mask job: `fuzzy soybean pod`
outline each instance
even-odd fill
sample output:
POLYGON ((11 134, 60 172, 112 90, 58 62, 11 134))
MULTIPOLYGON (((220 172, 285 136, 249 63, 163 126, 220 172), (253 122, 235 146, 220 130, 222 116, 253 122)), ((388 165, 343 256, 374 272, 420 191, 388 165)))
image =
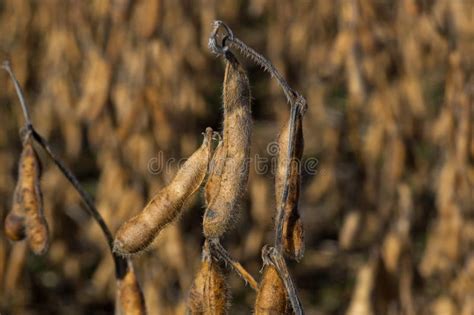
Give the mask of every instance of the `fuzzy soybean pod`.
POLYGON ((33 146, 31 137, 27 137, 23 145, 23 149, 20 161, 21 195, 21 202, 25 215, 25 228, 30 248, 35 254, 40 255, 44 254, 47 250, 49 246, 49 231, 47 222, 44 216, 42 194, 40 188, 41 164, 33 146))
POLYGON ((275 267, 271 264, 266 264, 263 273, 261 281, 258 289, 254 311, 254 314, 258 315, 281 314, 293 314, 290 303, 289 302, 284 284, 275 267))
POLYGON ((209 173, 207 181, 205 187, 205 200, 206 206, 210 205, 215 198, 219 192, 221 178, 225 160, 226 156, 226 151, 225 151, 222 139, 220 139, 215 151, 209 167, 209 173))
POLYGON ((212 156, 212 136, 213 132, 211 128, 207 128, 202 145, 198 150, 194 152, 178 171, 175 177, 168 185, 155 195, 142 211, 137 215, 133 217, 122 225, 117 232, 114 242, 114 251, 122 255, 130 255, 141 251, 148 247, 164 227, 175 220, 179 215, 186 200, 196 192, 199 188, 206 175, 209 163, 212 156))
POLYGON ((117 279, 117 288, 116 311, 116 315, 146 315, 146 310, 144 297, 137 279, 132 265, 129 260, 128 265, 126 273, 117 279))
POLYGON ((14 192, 12 206, 11 210, 6 217, 4 223, 4 227, 5 235, 12 241, 19 241, 24 239, 26 235, 25 232, 25 218, 21 203, 21 178, 19 178, 19 181, 16 186, 14 192))
MULTIPOLYGON (((282 239, 283 251, 286 257, 299 261, 303 257, 305 248, 304 241, 304 232, 303 223, 298 208, 298 204, 300 192, 301 172, 301 163, 304 147, 304 143, 302 125, 302 115, 298 112, 295 123, 295 133, 294 154, 291 159, 288 185, 288 198, 283 208, 284 214, 282 233, 282 239)), ((281 130, 278 139, 278 162, 275 177, 275 185, 276 207, 280 206, 284 189, 285 180, 288 164, 288 146, 290 134, 290 119, 281 130)))
POLYGON ((221 236, 228 228, 237 215, 237 209, 248 180, 249 169, 248 165, 249 161, 251 129, 252 121, 250 103, 250 90, 249 81, 245 71, 232 53, 228 50, 225 54, 226 60, 226 65, 223 90, 224 124, 223 135, 223 149, 225 152, 225 157, 218 192, 216 196, 207 207, 203 220, 203 225, 204 235, 208 238, 216 238, 221 236))
POLYGON ((229 289, 228 289, 225 277, 217 263, 208 256, 203 258, 199 271, 196 275, 189 294, 187 304, 187 309, 189 314, 199 314, 214 315, 227 314, 229 303, 229 289))

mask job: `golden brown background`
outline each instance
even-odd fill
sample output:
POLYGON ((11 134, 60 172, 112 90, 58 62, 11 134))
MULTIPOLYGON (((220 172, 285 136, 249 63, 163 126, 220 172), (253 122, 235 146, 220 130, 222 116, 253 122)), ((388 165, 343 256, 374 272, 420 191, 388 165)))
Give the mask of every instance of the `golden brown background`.
MULTIPOLYGON (((474 104, 474 0, 384 0, 296 1, 260 0, 247 1, 99 0, 92 1, 54 0, 0 0, 0 47, 2 59, 9 58, 30 104, 36 129, 46 136, 96 200, 97 206, 114 233, 120 224, 142 208, 148 198, 171 179, 176 168, 155 175, 149 172, 149 160, 162 154, 163 159, 188 157, 200 144, 205 126, 220 129, 223 62, 209 53, 206 42, 214 19, 224 20, 240 38, 268 57, 306 98, 310 107, 304 119, 305 159, 318 159, 316 174, 304 173, 301 204, 306 232, 306 255, 300 264, 289 264, 307 314, 401 314, 474 315, 474 149, 473 138, 474 104)), ((101 232, 83 210, 77 194, 43 153, 44 171, 42 182, 46 213, 51 229, 52 245, 45 257, 34 257, 22 243, 11 245, 0 232, 0 313, 7 314, 112 314, 115 289, 112 260, 101 232)), ((149 314, 183 314, 186 295, 200 260, 202 200, 200 195, 191 201, 180 222, 169 227, 155 242, 153 250, 133 259, 145 294, 149 314)), ((275 210, 272 172, 257 173, 253 167, 237 228, 227 234, 222 243, 258 279, 261 265, 260 252, 262 245, 272 242, 272 218, 275 210)), ((273 80, 252 63, 239 55, 249 72, 253 96, 252 110, 254 119, 252 156, 269 157, 267 149, 289 112, 283 94, 273 80)), ((0 214, 2 221, 11 204, 21 143, 17 133, 23 122, 18 102, 6 72, 0 73, 0 214)), ((255 295, 234 273, 228 274, 233 294, 231 314, 250 314, 255 295)))

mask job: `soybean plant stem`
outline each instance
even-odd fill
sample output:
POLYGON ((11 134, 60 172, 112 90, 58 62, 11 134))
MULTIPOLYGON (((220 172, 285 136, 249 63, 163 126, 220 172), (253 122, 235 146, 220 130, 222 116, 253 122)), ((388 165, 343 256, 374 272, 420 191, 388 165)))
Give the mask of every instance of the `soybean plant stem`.
POLYGON ((258 290, 258 285, 256 281, 252 276, 239 262, 232 259, 224 247, 220 244, 218 240, 210 240, 209 242, 211 246, 211 252, 220 259, 224 261, 225 263, 230 265, 234 271, 250 285, 250 287, 256 291, 258 290))
POLYGON ((14 74, 11 68, 10 63, 8 60, 4 60, 6 61, 3 61, 2 67, 9 75, 13 83, 20 102, 25 121, 26 128, 29 129, 33 126, 32 125, 31 119, 25 98, 19 83, 14 74))
POLYGON ((214 27, 209 40, 209 47, 214 54, 222 54, 228 49, 223 43, 228 42, 236 48, 245 56, 253 61, 260 66, 266 71, 270 73, 271 76, 275 78, 282 89, 289 103, 294 104, 297 94, 289 85, 285 79, 269 60, 239 39, 235 37, 231 29, 223 22, 218 20, 213 23, 214 27), (222 46, 218 46, 216 38, 219 27, 223 27, 227 33, 223 40, 222 46))

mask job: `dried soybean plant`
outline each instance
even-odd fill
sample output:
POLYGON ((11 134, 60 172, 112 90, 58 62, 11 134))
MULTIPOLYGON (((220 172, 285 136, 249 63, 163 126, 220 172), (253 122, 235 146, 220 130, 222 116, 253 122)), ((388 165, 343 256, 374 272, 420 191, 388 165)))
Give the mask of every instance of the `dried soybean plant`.
MULTIPOLYGON (((408 314, 403 296, 413 299, 414 314, 471 314, 474 270, 473 243, 474 123, 473 96, 473 1, 383 1, 371 0, 337 1, 201 1, 191 7, 187 1, 138 0, 78 2, 56 1, 3 0, 0 11, 1 47, 11 54, 16 77, 39 91, 30 109, 35 126, 60 152, 62 157, 81 164, 75 173, 80 179, 99 174, 95 203, 112 232, 144 206, 142 199, 169 175, 150 176, 147 161, 158 148, 166 160, 174 154, 190 155, 200 144, 194 127, 205 119, 213 129, 220 131, 220 110, 206 104, 222 78, 204 74, 223 72, 225 66, 205 51, 215 16, 230 23, 245 22, 235 34, 270 59, 295 87, 298 81, 311 109, 302 122, 312 134, 305 137, 305 153, 318 158, 316 173, 307 173, 299 211, 309 209, 304 221, 306 250, 302 264, 292 264, 306 313, 343 314, 369 313, 384 314, 377 304, 383 302, 390 312, 408 314), (407 187, 413 203, 412 215, 406 217, 402 205, 402 185, 407 187), (369 254, 375 246, 380 253, 378 258, 369 254)), ((11 247, 4 237, 0 243, 1 313, 66 312, 72 305, 80 314, 110 305, 112 265, 105 246, 84 246, 101 237, 95 223, 76 215, 77 194, 71 188, 57 189, 64 180, 57 170, 45 166, 41 181, 47 219, 53 235, 47 259, 50 263, 30 272, 21 266, 38 260, 25 259, 26 240, 11 247), (58 280, 51 288, 46 281, 53 273, 58 280), (84 295, 85 284, 100 294, 84 295), (58 306, 63 298, 74 304, 58 306), (91 281, 82 281, 83 274, 91 275, 91 281), (72 220, 81 224, 63 228, 72 220), (69 289, 57 294, 66 285, 69 289)), ((183 313, 183 294, 190 286, 193 271, 189 260, 200 263, 199 217, 198 213, 183 216, 184 222, 162 231, 155 250, 133 261, 137 274, 144 270, 143 286, 150 314, 183 313)), ((268 209, 274 198, 268 175, 251 173, 243 223, 238 237, 228 232, 220 242, 260 281, 255 269, 274 214, 268 209)), ((288 121, 288 111, 277 85, 249 71, 250 82, 259 88, 251 91, 255 96, 252 149, 264 154, 270 135, 278 132, 268 118, 277 116, 282 125, 288 121)), ((18 162, 21 142, 11 132, 16 125, 7 106, 0 106, 0 164, 0 196, 12 196, 17 176, 11 172, 18 162)), ((243 285, 231 285, 235 305, 253 299, 253 292, 243 285)), ((225 42, 245 67, 249 63, 229 40, 225 42)), ((10 91, 3 91, 3 101, 12 103, 10 91)), ((38 146, 34 144, 43 162, 49 164, 38 146)), ((228 310, 244 313, 240 305, 228 310)), ((214 257, 219 253, 211 243, 214 257)))
POLYGON ((303 314, 303 310, 284 258, 300 261, 304 253, 304 230, 298 207, 300 184, 300 162, 303 152, 302 118, 307 108, 305 99, 298 93, 290 88, 286 81, 268 60, 234 36, 230 28, 220 21, 216 21, 209 42, 209 47, 214 54, 223 56, 225 61, 225 72, 223 88, 223 107, 224 111, 222 135, 207 127, 202 145, 195 151, 178 171, 173 180, 150 200, 142 212, 122 224, 114 238, 88 194, 82 187, 74 175, 55 154, 48 143, 34 128, 20 87, 8 63, 3 64, 15 85, 25 119, 25 126, 22 135, 24 149, 22 154, 17 186, 13 200, 12 210, 5 222, 5 229, 11 240, 20 240, 27 237, 31 248, 37 254, 45 253, 49 242, 47 223, 43 215, 41 190, 39 186, 40 162, 34 150, 33 141, 42 147, 82 197, 88 211, 101 227, 112 253, 116 267, 117 287, 116 314, 145 314, 145 303, 129 256, 144 251, 163 229, 178 218, 188 199, 200 188, 207 176, 204 190, 205 210, 203 217, 203 232, 206 239, 203 246, 201 267, 195 277, 187 302, 188 313, 197 314, 226 314, 230 303, 230 295, 225 276, 218 263, 222 261, 244 279, 256 293, 255 314, 281 313, 290 314, 303 314), (234 47, 268 71, 278 81, 290 105, 289 118, 281 130, 278 138, 279 152, 275 183, 276 205, 274 246, 267 245, 262 249, 263 275, 259 285, 238 261, 234 260, 220 243, 220 239, 232 226, 238 215, 239 204, 248 183, 251 133, 252 126, 250 86, 246 71, 229 48, 234 47), (219 31, 222 27, 225 33, 218 45, 219 31), (215 149, 212 141, 217 139, 218 143, 215 149))
MULTIPOLYGON (((302 222, 298 210, 298 204, 300 184, 300 161, 303 151, 302 117, 307 108, 305 99, 293 90, 270 62, 236 37, 228 26, 220 21, 216 21, 209 40, 209 47, 212 52, 225 58, 226 65, 223 92, 224 121, 223 140, 219 144, 211 163, 213 167, 208 178, 205 191, 206 209, 203 220, 203 229, 206 240, 203 249, 203 261, 212 261, 212 257, 208 258, 209 253, 216 258, 226 262, 258 291, 254 310, 256 314, 303 314, 303 309, 298 297, 283 255, 299 261, 304 253, 304 235, 302 222), (232 260, 218 240, 228 229, 230 224, 237 214, 239 199, 247 183, 248 175, 248 165, 244 158, 248 158, 251 130, 250 101, 250 91, 248 78, 233 53, 229 50, 229 46, 234 46, 270 73, 278 81, 290 103, 290 119, 280 132, 279 143, 280 152, 275 183, 277 206, 275 225, 275 242, 274 247, 266 245, 262 250, 264 269, 262 279, 258 287, 252 278, 239 263, 232 260), (219 45, 218 34, 221 26, 225 32, 219 45)), ((211 281, 211 275, 204 275, 201 269, 196 276, 188 301, 188 311, 194 314, 224 314, 226 309, 217 310, 197 309, 197 305, 202 305, 215 294, 209 290, 201 289, 202 294, 196 294, 201 282, 208 283, 201 278, 207 276, 207 282, 211 281)))
POLYGON ((141 315, 146 313, 145 305, 142 292, 133 270, 132 262, 128 259, 122 258, 113 252, 113 237, 105 222, 95 206, 91 196, 84 190, 75 176, 61 159, 56 155, 47 141, 34 127, 23 92, 8 61, 4 61, 2 67, 9 75, 13 83, 20 102, 26 125, 21 130, 23 149, 20 160, 18 181, 14 194, 12 209, 5 221, 5 227, 6 235, 13 241, 19 241, 26 237, 32 252, 40 256, 47 251, 49 242, 48 226, 43 213, 43 206, 42 195, 40 186, 41 162, 38 157, 33 144, 34 141, 45 151, 62 173, 77 191, 81 197, 88 212, 99 225, 106 239, 115 263, 115 273, 117 285, 116 304, 115 313, 120 315, 133 314, 141 315))

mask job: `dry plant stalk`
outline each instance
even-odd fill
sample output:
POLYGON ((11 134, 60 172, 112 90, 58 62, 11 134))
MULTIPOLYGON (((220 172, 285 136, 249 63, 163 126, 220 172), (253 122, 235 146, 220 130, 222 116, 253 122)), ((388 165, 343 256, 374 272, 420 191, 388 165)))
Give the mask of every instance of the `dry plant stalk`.
POLYGON ((203 247, 202 258, 200 269, 196 275, 189 294, 187 304, 187 309, 190 314, 226 314, 229 306, 229 299, 230 293, 227 286, 225 277, 217 263, 213 259, 210 252, 208 243, 206 242, 203 247))
POLYGON ((247 185, 249 170, 250 141, 252 121, 250 103, 250 89, 249 82, 246 72, 232 53, 228 50, 225 54, 226 64, 223 93, 224 119, 223 144, 223 149, 225 152, 225 157, 222 168, 222 173, 219 185, 215 186, 217 190, 216 196, 208 206, 204 214, 203 225, 204 235, 208 238, 218 238, 228 229, 237 214, 237 210, 241 196, 247 185))
POLYGON ((130 260, 128 260, 128 268, 126 272, 122 277, 117 279, 117 293, 116 308, 115 315, 145 315, 146 311, 144 297, 134 271, 133 266, 130 260))
POLYGON ((245 282, 249 284, 252 289, 257 290, 259 286, 253 277, 239 262, 232 259, 224 247, 219 243, 218 239, 208 240, 210 247, 210 251, 212 256, 218 258, 224 262, 234 270, 245 282))
POLYGON ((22 240, 26 237, 25 228, 25 221, 24 212, 22 208, 21 199, 21 184, 20 186, 21 179, 19 178, 15 188, 14 193, 11 210, 8 214, 5 219, 4 226, 5 235, 12 241, 18 241, 22 240))
POLYGON ((137 253, 147 248, 165 226, 174 221, 179 215, 183 206, 188 198, 194 194, 199 188, 206 175, 209 163, 212 156, 212 142, 213 130, 207 127, 203 142, 200 148, 192 154, 177 173, 173 180, 154 197, 139 214, 135 216, 123 224, 116 233, 116 237, 114 243, 114 252, 124 255, 128 255, 137 253))

